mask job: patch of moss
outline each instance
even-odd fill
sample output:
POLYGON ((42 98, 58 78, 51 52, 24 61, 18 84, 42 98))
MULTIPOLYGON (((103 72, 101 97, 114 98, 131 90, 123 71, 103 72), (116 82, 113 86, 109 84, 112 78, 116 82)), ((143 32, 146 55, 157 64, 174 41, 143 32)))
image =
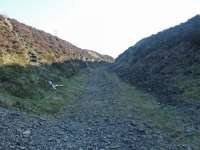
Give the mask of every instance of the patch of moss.
POLYGON ((197 76, 197 78, 189 77, 184 77, 180 78, 178 81, 177 79, 177 84, 182 91, 183 91, 183 95, 189 98, 191 98, 195 100, 200 100, 200 80, 197 76))

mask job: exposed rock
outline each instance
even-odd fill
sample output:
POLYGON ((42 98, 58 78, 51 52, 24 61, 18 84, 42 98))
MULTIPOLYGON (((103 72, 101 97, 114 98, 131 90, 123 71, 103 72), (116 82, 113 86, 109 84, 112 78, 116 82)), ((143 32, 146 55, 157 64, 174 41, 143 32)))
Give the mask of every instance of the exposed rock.
POLYGON ((22 146, 20 146, 20 150, 26 150, 26 147, 22 146))
POLYGON ((24 131, 23 134, 25 137, 29 137, 31 133, 31 130, 27 129, 29 130, 24 131))

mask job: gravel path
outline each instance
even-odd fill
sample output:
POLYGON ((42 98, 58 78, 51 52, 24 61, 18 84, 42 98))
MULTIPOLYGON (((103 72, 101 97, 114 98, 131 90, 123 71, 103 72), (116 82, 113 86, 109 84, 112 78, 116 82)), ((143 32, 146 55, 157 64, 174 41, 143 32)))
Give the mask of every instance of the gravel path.
POLYGON ((11 150, 9 149, 18 150, 65 150, 69 149, 76 150, 130 150, 170 150, 177 149, 169 139, 160 131, 154 128, 149 121, 141 120, 136 116, 134 116, 134 109, 129 105, 131 104, 124 101, 125 97, 120 96, 119 92, 122 85, 118 78, 112 75, 108 76, 108 73, 101 68, 89 71, 88 78, 85 82, 85 87, 83 92, 77 90, 77 98, 70 105, 66 106, 65 110, 54 119, 42 118, 42 117, 26 115, 27 114, 0 108, 0 149, 5 150, 11 150))

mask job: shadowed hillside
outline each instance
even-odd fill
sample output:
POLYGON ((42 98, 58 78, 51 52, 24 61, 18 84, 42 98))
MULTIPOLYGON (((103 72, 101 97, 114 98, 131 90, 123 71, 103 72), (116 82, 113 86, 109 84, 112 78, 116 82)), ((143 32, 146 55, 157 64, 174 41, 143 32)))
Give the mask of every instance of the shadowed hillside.
POLYGON ((200 16, 197 15, 186 22, 158 33, 147 38, 143 39, 130 48, 118 57, 114 66, 114 70, 118 73, 119 76, 133 84, 148 91, 153 93, 162 98, 161 100, 163 103, 163 99, 168 102, 175 102, 175 100, 184 100, 188 102, 194 100, 199 100, 200 98, 200 59, 200 16))

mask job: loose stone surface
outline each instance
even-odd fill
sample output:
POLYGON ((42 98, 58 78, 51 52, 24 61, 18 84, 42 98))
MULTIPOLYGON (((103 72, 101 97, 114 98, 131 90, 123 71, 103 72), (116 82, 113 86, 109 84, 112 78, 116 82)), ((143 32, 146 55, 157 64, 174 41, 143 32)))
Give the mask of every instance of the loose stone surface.
MULTIPOLYGON (((97 69, 90 72, 86 85, 85 90, 78 95, 71 105, 67 105, 64 111, 59 114, 56 118, 52 119, 53 118, 35 116, 6 109, 0 107, 0 149, 5 150, 68 150, 66 149, 75 150, 141 150, 173 150, 178 149, 174 142, 168 138, 168 136, 163 133, 158 129, 153 127, 150 121, 140 120, 138 118, 134 113, 134 109, 119 96, 120 85, 120 81, 116 80, 110 80, 104 75, 103 71, 97 69)), ((191 149, 188 145, 181 148, 184 149, 191 149)))

